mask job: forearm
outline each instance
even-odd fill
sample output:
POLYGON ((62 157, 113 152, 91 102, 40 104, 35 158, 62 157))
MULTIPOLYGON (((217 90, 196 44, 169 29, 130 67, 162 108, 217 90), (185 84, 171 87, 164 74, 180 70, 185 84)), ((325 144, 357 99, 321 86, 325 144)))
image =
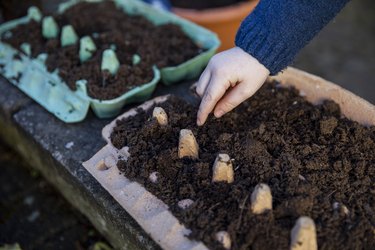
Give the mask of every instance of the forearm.
POLYGON ((290 64, 298 52, 342 9, 349 0, 261 0, 255 9, 243 22, 237 34, 236 41, 236 45, 244 50, 254 57, 267 68, 268 68, 272 75, 277 73, 290 64))

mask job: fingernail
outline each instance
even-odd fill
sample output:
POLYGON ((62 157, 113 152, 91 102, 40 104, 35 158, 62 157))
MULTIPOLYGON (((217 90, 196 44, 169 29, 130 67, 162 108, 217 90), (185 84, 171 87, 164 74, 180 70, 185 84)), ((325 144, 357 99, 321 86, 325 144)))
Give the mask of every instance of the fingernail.
POLYGON ((197 125, 200 126, 202 125, 202 123, 200 119, 197 119, 197 125))
POLYGON ((224 111, 222 110, 217 110, 219 111, 215 112, 215 116, 218 118, 222 117, 224 115, 224 111))

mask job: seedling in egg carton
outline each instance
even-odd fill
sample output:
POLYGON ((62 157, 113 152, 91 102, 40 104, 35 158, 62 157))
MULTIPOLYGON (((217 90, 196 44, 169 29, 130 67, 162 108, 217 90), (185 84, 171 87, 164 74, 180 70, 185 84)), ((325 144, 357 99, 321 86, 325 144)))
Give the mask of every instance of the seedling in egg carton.
POLYGON ((108 49, 104 51, 102 57, 101 70, 104 71, 108 71, 113 75, 115 75, 117 73, 120 66, 120 63, 116 55, 115 51, 111 49, 108 49))
POLYGON ((91 37, 89 36, 85 36, 80 39, 80 43, 79 56, 81 63, 82 63, 90 59, 93 55, 97 49, 95 44, 91 37))
POLYGON ((73 45, 77 43, 79 38, 72 25, 67 25, 62 28, 61 37, 61 46, 63 47, 73 45))
MULTIPOLYGON (((151 12, 146 8, 138 8, 137 1, 116 1, 116 5, 103 9, 97 18, 107 17, 105 13, 109 14, 118 10, 123 11, 124 17, 115 16, 125 22, 135 14, 148 20, 149 25, 159 26, 158 20, 162 19, 173 24, 163 27, 167 32, 171 25, 178 26, 183 29, 172 29, 172 37, 181 37, 182 33, 186 33, 185 43, 192 46, 196 44, 198 51, 193 55, 188 54, 180 60, 173 60, 160 69, 156 66, 163 57, 173 57, 173 53, 168 53, 159 57, 144 60, 143 55, 137 53, 127 58, 120 58, 118 50, 125 48, 120 44, 105 43, 101 41, 103 30, 94 31, 87 35, 85 24, 92 24, 95 28, 90 11, 95 10, 100 1, 88 2, 89 7, 82 9, 89 14, 81 18, 85 21, 80 22, 79 28, 72 25, 80 14, 70 12, 82 1, 70 1, 67 5, 63 4, 57 13, 44 16, 38 8, 34 7, 29 8, 27 16, 14 21, 9 25, 2 25, 0 46, 4 43, 8 55, 22 51, 21 56, 24 62, 15 57, 5 64, 14 65, 22 64, 24 70, 16 72, 16 67, 6 67, 6 73, 7 77, 49 111, 65 122, 80 122, 86 115, 89 106, 101 118, 112 117, 120 112, 122 107, 127 104, 144 101, 150 97, 160 79, 169 84, 192 78, 200 73, 201 69, 219 46, 219 42, 214 34, 183 21, 181 21, 166 13, 151 12), (35 73, 30 68, 42 63, 40 69, 45 78, 55 78, 54 91, 61 94, 56 96, 51 106, 51 99, 48 95, 51 87, 49 83, 39 89, 48 89, 42 94, 34 94, 35 86, 25 87, 29 84, 19 84, 20 78, 12 77, 18 73, 23 74, 35 73), (80 104, 73 112, 66 102, 66 95, 73 96, 80 104), (102 72, 105 91, 92 87, 96 82, 96 76, 102 72), (129 77, 116 77, 121 69, 119 59, 128 62, 125 68, 129 77), (29 32, 45 38, 32 43, 27 40, 29 32), (12 39, 13 29, 19 29, 21 36, 17 39, 12 39), (117 87, 122 83, 126 86, 121 94, 117 87), (77 45, 78 54, 71 53, 76 49, 77 45), (92 76, 84 73, 92 71, 92 76), (200 46, 204 46, 204 51, 200 50, 200 46), (75 62, 79 54, 79 63, 75 62), (75 63, 58 63, 71 61, 75 63), (102 51, 108 48, 112 51, 102 51), (32 65, 27 60, 32 60, 32 65), (83 37, 82 32, 87 36, 83 37)), ((131 39, 133 33, 138 34, 140 30, 134 29, 125 30, 112 27, 113 22, 105 22, 104 30, 112 30, 120 35, 129 31, 129 43, 135 45, 135 51, 142 51, 138 46, 153 46, 154 42, 149 42, 145 45, 134 43, 131 39)), ((48 80, 39 81, 41 86, 48 80)), ((143 37, 147 39, 148 33, 143 37)), ((166 39, 166 44, 170 41, 166 39)))
POLYGON ((44 38, 49 39, 57 38, 59 33, 59 27, 55 20, 52 16, 47 16, 43 18, 42 25, 42 33, 44 38))
POLYGON ((28 43, 23 43, 20 45, 20 49, 27 55, 30 56, 31 54, 31 45, 28 43))
POLYGON ((32 20, 37 21, 35 22, 39 22, 41 21, 43 16, 41 12, 37 7, 33 6, 31 6, 28 10, 27 16, 32 20))
POLYGON ((137 54, 134 54, 132 58, 132 62, 134 66, 138 65, 141 61, 141 57, 137 54))

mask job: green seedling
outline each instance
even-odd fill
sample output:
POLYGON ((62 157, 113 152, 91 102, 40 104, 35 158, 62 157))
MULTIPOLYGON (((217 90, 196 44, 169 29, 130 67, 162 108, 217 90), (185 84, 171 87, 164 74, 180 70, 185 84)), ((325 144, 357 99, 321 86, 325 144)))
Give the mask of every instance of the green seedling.
POLYGON ((139 64, 141 62, 141 58, 138 54, 134 54, 132 60, 132 62, 134 66, 139 64))
POLYGON ((72 25, 67 25, 62 28, 61 37, 61 46, 63 47, 72 45, 76 44, 79 38, 74 29, 72 25))
POLYGON ((48 57, 48 54, 44 53, 42 53, 38 55, 36 59, 40 62, 44 64, 45 64, 48 57))
POLYGON ((30 56, 31 54, 31 45, 28 43, 22 43, 20 46, 21 50, 27 55, 30 56))
POLYGON ((36 21, 36 22, 40 22, 42 19, 42 14, 40 10, 36 7, 35 6, 31 6, 28 10, 28 14, 27 14, 30 19, 36 21))
POLYGON ((44 38, 49 39, 56 38, 58 37, 59 29, 58 25, 52 16, 46 16, 48 17, 44 17, 42 23, 42 33, 44 38))
POLYGON ((93 34, 92 32, 92 37, 96 39, 97 37, 98 39, 100 35, 98 34, 100 33, 95 32, 93 34))
POLYGON ((114 51, 110 49, 108 49, 103 52, 101 68, 102 71, 107 70, 113 75, 115 75, 117 72, 120 66, 120 63, 114 51))
POLYGON ((80 61, 83 62, 84 62, 90 59, 96 50, 96 46, 93 40, 88 36, 86 36, 80 39, 80 48, 79 53, 80 61))
POLYGON ((116 51, 117 47, 115 44, 111 44, 110 47, 111 50, 116 51))

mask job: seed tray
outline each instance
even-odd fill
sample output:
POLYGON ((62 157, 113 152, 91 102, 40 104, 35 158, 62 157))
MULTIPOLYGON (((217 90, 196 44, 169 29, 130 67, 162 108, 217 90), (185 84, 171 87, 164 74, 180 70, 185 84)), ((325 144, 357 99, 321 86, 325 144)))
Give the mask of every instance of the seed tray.
MULTIPOLYGON (((149 6, 139 1, 133 0, 113 0, 116 5, 129 15, 141 15, 156 25, 168 23, 173 23, 181 27, 184 32, 197 44, 205 50, 195 57, 177 66, 160 69, 153 67, 154 77, 151 81, 133 89, 125 93, 119 97, 111 100, 100 100, 92 98, 87 94, 85 80, 77 81, 77 91, 71 91, 59 76, 57 71, 49 73, 44 62, 48 56, 47 54, 41 54, 36 58, 32 58, 5 43, 0 40, 0 73, 12 83, 54 115, 64 122, 71 123, 82 121, 86 116, 90 106, 98 117, 103 118, 113 117, 119 113, 124 105, 131 103, 145 101, 150 97, 160 79, 167 85, 181 81, 197 77, 220 45, 220 43, 216 35, 209 31, 201 27, 167 12, 156 10, 149 6)), ((0 26, 0 36, 5 35, 11 35, 11 30, 19 25, 28 23, 32 17, 28 16, 11 21, 0 26)), ((58 12, 62 13, 74 5, 83 1, 74 0, 61 4, 58 12)), ((85 2, 100 2, 103 0, 87 0, 85 2)))
MULTIPOLYGON (((115 199, 163 249, 174 249, 178 250, 182 249, 201 250, 208 249, 203 243, 190 240, 186 237, 190 231, 183 226, 168 210, 168 206, 161 201, 136 182, 132 182, 122 175, 120 175, 116 166, 118 158, 126 159, 128 156, 128 150, 126 147, 120 150, 117 149, 111 145, 108 133, 114 125, 109 125, 103 131, 103 135, 109 143, 103 148, 93 157, 82 164, 101 184, 115 199)), ((149 101, 138 107, 146 110, 155 104, 163 102, 167 100, 169 96, 162 96, 149 101)), ((121 116, 123 118, 136 115, 137 113, 136 109, 132 109, 121 116)))
MULTIPOLYGON (((152 7, 140 1, 128 0, 114 0, 117 6, 123 9, 126 14, 133 15, 139 15, 144 17, 154 24, 159 25, 170 23, 180 26, 185 33, 197 44, 205 51, 195 57, 179 65, 172 67, 165 67, 160 69, 161 73, 161 79, 165 85, 170 85, 179 82, 179 81, 192 79, 198 77, 202 70, 207 64, 209 60, 215 53, 220 46, 220 42, 216 34, 196 24, 165 11, 160 10, 156 10, 152 7)), ((60 5, 59 10, 60 13, 64 12, 68 8, 81 1, 79 0, 74 0, 60 5)), ((87 2, 100 2, 104 0, 84 0, 87 2)))
MULTIPOLYGON (((166 204, 162 202, 152 194, 147 191, 139 184, 135 182, 130 182, 125 176, 121 175, 116 165, 119 158, 125 160, 129 157, 128 148, 125 147, 119 150, 112 145, 110 137, 117 121, 128 117, 137 115, 137 107, 118 117, 102 129, 102 135, 108 144, 83 165, 97 180, 142 227, 163 249, 191 249, 192 244, 199 244, 192 246, 201 248, 206 247, 203 243, 193 242, 186 237, 189 230, 181 226, 173 215, 169 212, 166 204), (137 197, 137 204, 143 204, 149 202, 147 206, 153 208, 143 212, 143 208, 135 206, 133 200, 128 196, 137 197), (167 221, 173 217, 174 223, 168 225, 160 224, 155 225, 154 221, 164 218, 159 221, 167 221), (168 227, 168 229, 157 230, 159 225, 168 227), (139 193, 146 194, 145 196, 138 195, 139 193), (175 243, 176 240, 181 243, 175 243)), ((348 118, 364 125, 375 125, 375 107, 366 101, 362 99, 334 84, 317 77, 296 69, 290 68, 281 74, 270 78, 270 80, 277 80, 283 87, 293 86, 299 90, 301 95, 306 97, 308 101, 318 104, 327 99, 332 100, 339 104, 343 114, 348 118)), ((165 102, 169 96, 158 97, 139 106, 144 110, 147 110, 157 103, 165 102)))

